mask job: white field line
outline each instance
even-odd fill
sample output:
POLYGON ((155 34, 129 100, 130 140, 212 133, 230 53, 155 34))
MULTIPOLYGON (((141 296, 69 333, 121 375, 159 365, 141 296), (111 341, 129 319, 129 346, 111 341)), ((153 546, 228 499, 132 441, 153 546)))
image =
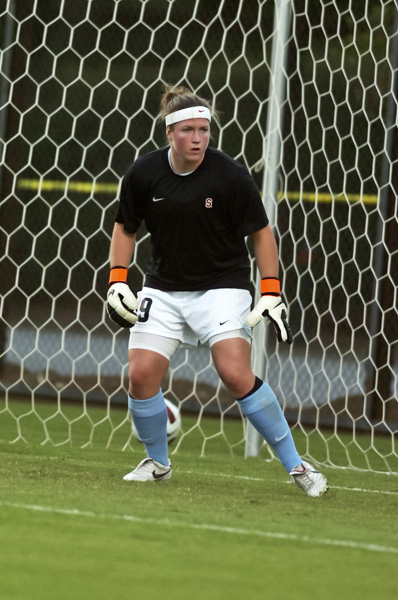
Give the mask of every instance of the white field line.
MULTIPOLYGON (((197 471, 183 470, 178 469, 175 471, 176 473, 218 477, 225 478, 236 479, 250 481, 264 482, 269 481, 269 478, 259 478, 255 477, 243 476, 221 473, 212 473, 208 472, 204 473, 201 473, 197 471)), ((352 487, 334 486, 330 485, 328 489, 342 490, 356 492, 377 494, 394 495, 398 496, 398 492, 392 491, 373 489, 375 490, 362 488, 352 487)), ((283 482, 290 484, 290 481, 283 482)), ((271 481, 275 481, 274 479, 271 481)))
POLYGON ((98 519, 105 520, 115 520, 172 528, 180 528, 203 531, 211 531, 219 533, 262 538, 292 541, 314 545, 331 546, 348 548, 388 554, 398 554, 398 547, 394 547, 382 546, 374 544, 360 543, 348 540, 342 540, 304 536, 279 532, 273 532, 241 528, 237 528, 201 523, 188 523, 173 521, 166 519, 156 519, 137 517, 133 515, 111 514, 96 513, 92 511, 81 511, 77 509, 66 509, 44 506, 5 502, 0 502, 0 506, 25 510, 59 514, 63 515, 98 519))

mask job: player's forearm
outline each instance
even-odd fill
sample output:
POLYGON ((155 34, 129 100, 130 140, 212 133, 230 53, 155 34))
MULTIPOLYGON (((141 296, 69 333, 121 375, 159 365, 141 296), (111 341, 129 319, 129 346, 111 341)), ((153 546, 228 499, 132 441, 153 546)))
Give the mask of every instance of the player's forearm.
POLYGON ((259 271, 262 278, 271 277, 279 278, 279 261, 278 248, 271 228, 269 225, 264 228, 252 234, 252 237, 256 262, 259 271))
POLYGON ((110 267, 121 266, 128 268, 131 262, 134 250, 136 234, 133 234, 126 232, 123 225, 119 223, 115 223, 112 235, 110 250, 110 267))

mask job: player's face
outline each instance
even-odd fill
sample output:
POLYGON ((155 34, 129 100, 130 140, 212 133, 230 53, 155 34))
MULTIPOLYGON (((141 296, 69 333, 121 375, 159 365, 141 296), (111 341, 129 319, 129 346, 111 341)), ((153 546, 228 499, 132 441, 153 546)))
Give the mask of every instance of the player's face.
POLYGON ((202 162, 209 142, 210 132, 209 122, 207 119, 195 118, 175 123, 173 127, 167 127, 166 132, 171 148, 171 159, 174 169, 180 173, 191 171, 197 168, 202 162))

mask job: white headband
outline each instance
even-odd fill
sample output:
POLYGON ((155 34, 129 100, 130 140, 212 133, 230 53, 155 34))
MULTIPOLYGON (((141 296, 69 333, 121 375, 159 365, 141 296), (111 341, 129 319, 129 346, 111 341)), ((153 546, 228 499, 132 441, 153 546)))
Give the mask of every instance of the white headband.
POLYGON ((195 118, 204 118, 209 120, 210 123, 211 119, 211 115, 210 111, 207 107, 203 106, 196 106, 178 110, 169 114, 165 116, 165 121, 166 127, 180 121, 195 118))

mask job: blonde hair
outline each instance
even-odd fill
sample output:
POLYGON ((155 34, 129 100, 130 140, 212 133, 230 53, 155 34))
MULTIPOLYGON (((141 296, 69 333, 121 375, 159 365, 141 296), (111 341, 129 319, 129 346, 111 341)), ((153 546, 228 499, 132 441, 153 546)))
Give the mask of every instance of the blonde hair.
MULTIPOLYGON (((161 98, 160 107, 160 111, 158 117, 159 121, 165 121, 165 116, 178 110, 199 106, 204 106, 208 108, 212 114, 214 114, 209 101, 194 93, 184 86, 174 86, 166 84, 165 86, 165 90, 161 98)), ((173 125, 168 126, 173 128, 173 125)))

